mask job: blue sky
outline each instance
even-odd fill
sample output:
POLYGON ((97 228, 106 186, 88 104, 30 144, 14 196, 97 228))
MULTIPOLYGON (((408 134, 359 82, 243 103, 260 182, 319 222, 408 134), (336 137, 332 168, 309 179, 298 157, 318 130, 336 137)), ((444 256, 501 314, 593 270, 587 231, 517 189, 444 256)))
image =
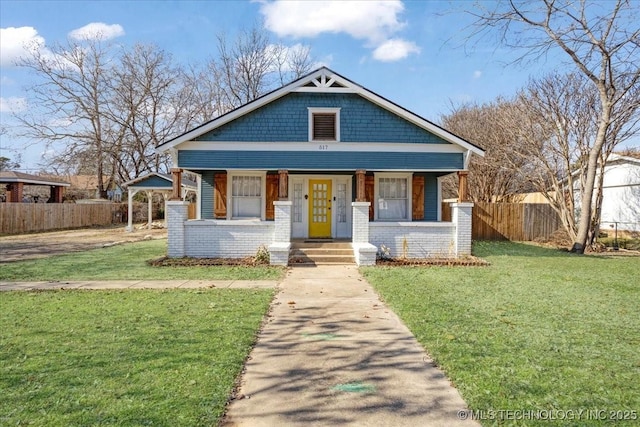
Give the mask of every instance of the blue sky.
MULTIPOLYGON (((265 26, 275 42, 290 46, 301 44, 309 46, 315 59, 342 75, 430 120, 438 122, 441 115, 449 112, 451 103, 482 102, 513 94, 526 83, 530 75, 538 75, 562 65, 558 60, 548 59, 523 66, 507 65, 517 54, 489 44, 464 45, 464 37, 473 18, 464 11, 474 9, 472 1, 354 1, 330 3, 281 1, 26 1, 0 0, 1 47, 0 120, 4 127, 12 127, 11 109, 28 108, 24 100, 31 77, 25 70, 15 67, 12 62, 21 54, 24 42, 36 40, 43 46, 64 42, 75 34, 88 35, 97 28, 122 44, 153 43, 171 53, 176 61, 194 64, 215 56, 216 35, 224 31, 231 40, 239 29, 257 24, 265 26)), ((36 144, 24 149, 25 142, 5 133, 0 138, 0 155, 14 158, 16 152, 22 153, 22 169, 37 169, 45 144, 36 144)))

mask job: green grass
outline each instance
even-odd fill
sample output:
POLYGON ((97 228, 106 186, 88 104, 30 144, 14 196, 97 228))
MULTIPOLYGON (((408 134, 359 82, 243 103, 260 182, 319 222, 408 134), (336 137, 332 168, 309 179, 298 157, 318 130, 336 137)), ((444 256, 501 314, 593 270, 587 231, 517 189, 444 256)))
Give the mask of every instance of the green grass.
POLYGON ((273 294, 273 290, 147 290, 101 291, 3 292, 0 299, 0 425, 75 426, 86 425, 153 426, 209 426, 217 424, 273 294))
POLYGON ((126 244, 40 259, 2 264, 0 268, 0 280, 27 281, 58 280, 139 280, 148 279, 165 280, 176 279, 203 280, 226 279, 249 280, 278 280, 285 270, 279 267, 261 266, 252 267, 236 266, 182 267, 155 267, 148 265, 145 261, 166 255, 166 240, 152 240, 126 244))
MULTIPOLYGON (((401 317, 460 391, 473 410, 626 410, 640 412, 640 258, 581 256, 525 244, 490 242, 479 242, 474 245, 474 254, 490 261, 492 266, 468 268, 458 267, 364 268, 363 273, 385 300, 401 317)), ((598 425, 606 422, 585 419, 580 420, 524 421, 525 425, 598 425)), ((517 423, 512 420, 484 420, 485 425, 517 423)))

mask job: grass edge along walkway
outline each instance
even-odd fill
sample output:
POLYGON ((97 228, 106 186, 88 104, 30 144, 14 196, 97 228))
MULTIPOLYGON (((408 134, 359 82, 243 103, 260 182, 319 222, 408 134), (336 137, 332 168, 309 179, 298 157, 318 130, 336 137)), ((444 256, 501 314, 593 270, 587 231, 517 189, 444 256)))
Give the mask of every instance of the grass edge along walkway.
POLYGON ((640 327, 638 272, 640 268, 640 257, 608 258, 576 255, 526 244, 503 242, 479 242, 474 245, 474 254, 488 260, 493 265, 480 268, 443 267, 363 268, 362 273, 387 303, 403 320, 459 390, 472 409, 483 411, 485 425, 503 424, 550 425, 604 425, 617 418, 628 418, 630 424, 635 424, 640 416, 640 327), (540 416, 555 414, 560 417, 553 420, 510 420, 505 418, 515 414, 528 414, 543 411, 540 416), (572 411, 569 419, 564 411, 572 411))

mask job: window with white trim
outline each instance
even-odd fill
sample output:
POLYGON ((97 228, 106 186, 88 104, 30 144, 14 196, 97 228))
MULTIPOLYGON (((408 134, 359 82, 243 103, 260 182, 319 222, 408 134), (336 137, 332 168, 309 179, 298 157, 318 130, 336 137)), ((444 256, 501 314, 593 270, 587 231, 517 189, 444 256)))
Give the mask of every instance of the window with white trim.
POLYGON ((377 218, 381 220, 410 220, 410 197, 409 178, 406 176, 377 176, 377 202, 376 204, 377 218))
POLYGON ((258 175, 233 175, 231 178, 231 217, 235 219, 258 218, 262 218, 263 194, 263 177, 258 175))
POLYGON ((340 140, 340 108, 316 108, 314 107, 309 109, 309 141, 317 142, 336 142, 340 140))

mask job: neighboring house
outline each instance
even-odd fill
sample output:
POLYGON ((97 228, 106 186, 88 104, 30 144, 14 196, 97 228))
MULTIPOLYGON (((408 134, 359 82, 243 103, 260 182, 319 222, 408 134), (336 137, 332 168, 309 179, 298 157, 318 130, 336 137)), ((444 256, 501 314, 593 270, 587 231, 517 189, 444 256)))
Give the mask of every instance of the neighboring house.
POLYGON ((269 247, 272 264, 286 264, 292 239, 350 239, 357 264, 374 264, 377 252, 383 244, 393 256, 422 257, 457 257, 469 254, 471 245, 471 203, 466 203, 466 172, 471 154, 485 155, 482 149, 324 67, 161 145, 157 151, 171 153, 173 161, 174 200, 167 203, 168 225, 168 254, 172 257, 244 257, 254 255, 261 245, 269 247), (452 173, 459 173, 461 202, 452 204, 452 222, 440 222, 441 178, 452 173), (184 169, 197 174, 198 193, 197 220, 186 221, 186 203, 179 201, 179 180, 184 169))
POLYGON ((601 228, 608 228, 617 224, 617 229, 633 231, 640 231, 640 158, 616 154, 610 154, 604 169, 603 192, 601 219, 601 228))
POLYGON ((0 171, 0 184, 6 184, 6 189, 0 201, 13 203, 45 201, 52 203, 63 203, 64 190, 70 186, 70 183, 57 179, 44 176, 32 175, 20 172, 12 171, 0 171), (44 191, 41 195, 32 196, 27 198, 25 187, 33 187, 40 188, 49 187, 48 191, 44 191))
MULTIPOLYGON (((63 179, 71 185, 66 192, 66 198, 73 200, 94 199, 100 199, 100 193, 98 189, 98 178, 94 175, 68 175, 57 176, 60 180, 63 179)), ((118 203, 121 201, 123 191, 117 184, 112 183, 110 188, 107 188, 108 200, 118 203)), ((104 186, 109 186, 109 177, 103 177, 104 186)), ((45 175, 52 178, 57 177, 52 175, 45 175)))

